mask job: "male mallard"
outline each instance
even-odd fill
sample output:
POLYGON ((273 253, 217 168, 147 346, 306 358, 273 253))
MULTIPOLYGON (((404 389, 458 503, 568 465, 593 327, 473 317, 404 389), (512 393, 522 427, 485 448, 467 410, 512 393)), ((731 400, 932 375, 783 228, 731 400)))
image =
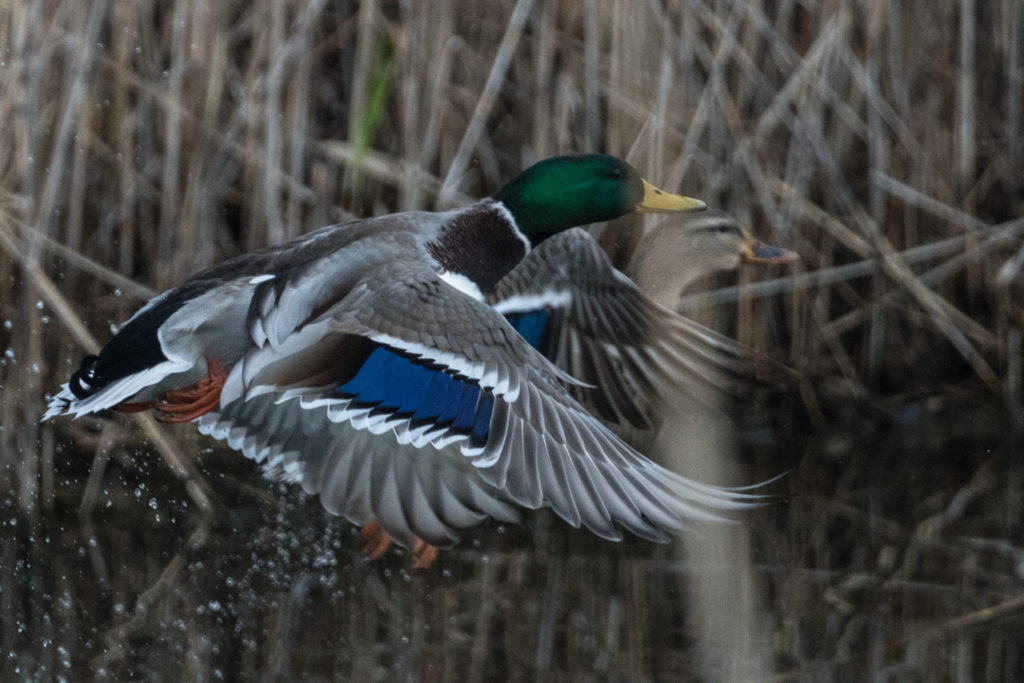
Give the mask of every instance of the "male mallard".
MULTIPOLYGON (((224 440, 274 474, 300 483, 328 509, 362 525, 377 519, 382 530, 406 546, 447 545, 488 517, 515 522, 516 506, 549 507, 573 525, 583 524, 604 538, 620 539, 618 526, 646 539, 661 540, 683 528, 685 520, 715 518, 715 511, 749 506, 753 496, 691 481, 654 464, 626 445, 576 402, 565 388, 579 382, 543 357, 502 316, 482 299, 501 291, 503 278, 538 259, 538 278, 553 247, 563 249, 573 268, 586 263, 587 242, 577 230, 560 241, 556 235, 531 253, 531 244, 578 224, 607 220, 635 211, 675 212, 704 208, 701 202, 658 190, 623 161, 602 154, 551 158, 528 169, 494 196, 462 209, 438 213, 406 212, 325 227, 286 244, 243 255, 201 272, 144 305, 95 357, 90 355, 50 404, 44 420, 60 414, 80 415, 115 407, 125 410, 153 408, 168 421, 198 420, 200 431, 224 440)), ((608 326, 631 325, 649 312, 641 296, 610 314, 601 313, 587 331, 601 336, 608 326)), ((732 353, 715 338, 706 350, 696 338, 687 342, 712 357, 732 353)), ((573 296, 582 313, 595 310, 586 292, 573 296)), ((647 378, 658 374, 646 366, 637 376, 647 378)))

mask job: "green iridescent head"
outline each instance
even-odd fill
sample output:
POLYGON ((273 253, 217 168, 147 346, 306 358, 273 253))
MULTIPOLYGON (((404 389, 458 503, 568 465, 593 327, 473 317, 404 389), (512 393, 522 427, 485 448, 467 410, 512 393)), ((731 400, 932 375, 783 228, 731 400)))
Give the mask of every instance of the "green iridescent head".
POLYGON ((665 192, 643 179, 631 165, 615 157, 601 154, 551 157, 530 167, 512 180, 494 195, 494 199, 502 202, 515 219, 521 231, 535 243, 550 235, 573 227, 612 219, 635 212, 662 213, 703 210, 707 206, 699 200, 665 192))

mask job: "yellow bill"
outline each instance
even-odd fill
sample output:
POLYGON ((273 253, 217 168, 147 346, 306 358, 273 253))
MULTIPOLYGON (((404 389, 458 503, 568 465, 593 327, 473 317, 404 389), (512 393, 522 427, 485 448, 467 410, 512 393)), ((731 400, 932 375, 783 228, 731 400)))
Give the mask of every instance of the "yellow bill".
POLYGON ((636 211, 644 213, 667 213, 689 211, 699 211, 704 210, 708 207, 703 201, 696 199, 666 192, 658 188, 642 178, 644 193, 642 199, 636 206, 636 211))

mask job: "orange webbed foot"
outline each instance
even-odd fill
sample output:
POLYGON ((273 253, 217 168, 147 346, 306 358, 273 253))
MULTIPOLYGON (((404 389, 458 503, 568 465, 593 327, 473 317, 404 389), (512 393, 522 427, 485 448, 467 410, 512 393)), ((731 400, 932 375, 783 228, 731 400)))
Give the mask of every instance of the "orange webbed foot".
MULTIPOLYGON (((369 558, 373 560, 379 559, 393 543, 391 536, 385 532, 377 521, 374 520, 361 527, 360 531, 364 544, 363 552, 369 558)), ((429 569, 438 557, 439 549, 417 538, 412 551, 412 570, 418 570, 429 569)))
POLYGON ((392 544, 393 540, 380 526, 379 522, 373 520, 359 529, 364 543, 363 553, 369 558, 375 560, 380 558, 392 544))
POLYGON ((123 413, 135 413, 144 411, 153 408, 157 407, 157 402, 149 401, 151 402, 138 402, 134 403, 124 402, 117 405, 113 408, 116 410, 123 413))
POLYGON ((169 423, 189 422, 215 409, 219 404, 221 391, 228 376, 228 369, 218 360, 207 360, 208 374, 193 385, 183 389, 168 391, 164 401, 154 406, 158 413, 158 418, 162 421, 169 423))
POLYGON ((413 559, 412 568, 415 570, 425 570, 430 568, 436 560, 440 550, 435 546, 429 544, 422 540, 417 538, 413 550, 413 559))

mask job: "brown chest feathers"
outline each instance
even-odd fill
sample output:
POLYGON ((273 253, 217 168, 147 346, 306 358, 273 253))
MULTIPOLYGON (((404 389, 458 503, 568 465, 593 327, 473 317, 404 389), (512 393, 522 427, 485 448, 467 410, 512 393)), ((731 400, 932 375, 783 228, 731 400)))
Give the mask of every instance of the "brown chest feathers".
POLYGON ((492 292, 497 282, 502 278, 526 255, 528 248, 527 242, 518 230, 507 211, 493 202, 483 202, 460 213, 446 225, 438 240, 427 245, 429 252, 446 270, 461 274, 473 281, 485 293, 492 292))

